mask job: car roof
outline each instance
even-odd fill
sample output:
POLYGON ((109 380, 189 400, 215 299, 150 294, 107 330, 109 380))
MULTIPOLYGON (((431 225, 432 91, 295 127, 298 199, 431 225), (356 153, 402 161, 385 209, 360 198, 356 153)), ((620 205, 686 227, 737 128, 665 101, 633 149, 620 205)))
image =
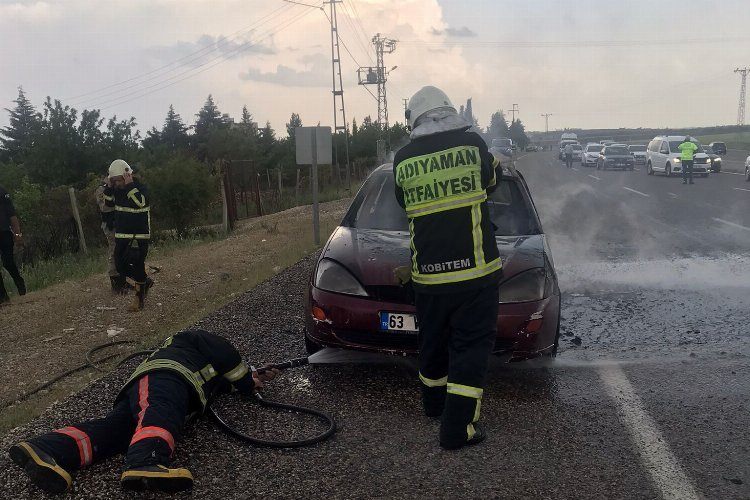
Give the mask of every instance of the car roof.
POLYGON ((613 143, 606 146, 607 147, 629 147, 625 144, 617 143, 613 143))
POLYGON ((694 137, 687 135, 673 135, 667 136, 661 135, 663 136, 657 136, 653 139, 669 140, 667 141, 685 140, 687 138, 695 139, 694 137))

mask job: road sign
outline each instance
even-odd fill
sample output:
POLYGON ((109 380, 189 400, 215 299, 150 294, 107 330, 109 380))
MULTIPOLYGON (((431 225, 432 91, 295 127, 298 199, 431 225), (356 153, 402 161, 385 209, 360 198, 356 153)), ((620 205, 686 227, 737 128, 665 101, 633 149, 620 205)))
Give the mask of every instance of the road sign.
POLYGON ((332 136, 330 127, 296 127, 295 131, 296 155, 296 163, 300 165, 313 165, 313 134, 315 134, 317 150, 317 164, 329 165, 332 164, 332 136))

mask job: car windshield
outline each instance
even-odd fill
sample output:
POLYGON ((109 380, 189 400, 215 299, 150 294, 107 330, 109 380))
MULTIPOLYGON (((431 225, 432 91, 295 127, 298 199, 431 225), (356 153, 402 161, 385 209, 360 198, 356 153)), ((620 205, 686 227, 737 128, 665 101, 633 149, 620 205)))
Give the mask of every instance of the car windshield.
POLYGON ((596 145, 591 145, 587 146, 586 151, 587 152, 600 152, 602 148, 602 146, 598 144, 596 145))
MULTIPOLYGON (((403 209, 399 206, 394 193, 395 189, 394 177, 390 169, 371 174, 358 194, 341 225, 355 228, 392 231, 409 231, 408 219, 403 209)), ((540 229, 532 205, 524 197, 517 179, 503 179, 498 180, 497 189, 488 196, 488 206, 491 220, 496 228, 495 234, 499 236, 517 236, 540 233, 540 229)))
MULTIPOLYGON (((670 146, 670 151, 673 153, 677 153, 681 150, 679 150, 679 145, 683 143, 685 141, 671 141, 669 142, 670 146)), ((703 151, 702 146, 694 141, 692 142, 698 146, 698 148, 697 152, 698 152, 702 153, 703 151)))
POLYGON ((613 146, 611 147, 607 147, 604 152, 605 155, 629 155, 630 153, 627 147, 619 146, 613 146))
POLYGON ((631 152, 645 152, 646 150, 646 146, 644 145, 630 145, 629 148, 631 152))
POLYGON ((578 151, 582 150, 582 146, 581 146, 578 144, 574 144, 573 147, 573 149, 578 151))

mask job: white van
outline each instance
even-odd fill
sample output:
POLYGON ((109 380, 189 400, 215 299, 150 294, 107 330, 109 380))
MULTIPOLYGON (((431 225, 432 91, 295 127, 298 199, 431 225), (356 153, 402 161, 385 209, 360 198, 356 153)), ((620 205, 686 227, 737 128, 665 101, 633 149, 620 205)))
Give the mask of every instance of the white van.
MULTIPOLYGON (((669 177, 674 174, 682 174, 681 154, 678 148, 681 143, 685 141, 686 136, 657 136, 648 144, 647 153, 646 167, 648 175, 652 175, 656 172, 660 172, 669 177)), ((703 150, 699 141, 692 137, 688 138, 697 145, 698 149, 694 157, 693 174, 708 177, 710 169, 708 156, 703 150)))

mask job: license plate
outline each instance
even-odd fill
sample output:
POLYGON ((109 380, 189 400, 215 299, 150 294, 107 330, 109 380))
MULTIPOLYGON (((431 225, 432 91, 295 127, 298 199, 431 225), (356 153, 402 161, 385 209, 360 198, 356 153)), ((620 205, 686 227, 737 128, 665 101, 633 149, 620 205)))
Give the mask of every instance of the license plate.
POLYGON ((418 324, 416 315, 404 313, 400 313, 380 312, 380 327, 381 331, 395 331, 418 332, 418 324))

